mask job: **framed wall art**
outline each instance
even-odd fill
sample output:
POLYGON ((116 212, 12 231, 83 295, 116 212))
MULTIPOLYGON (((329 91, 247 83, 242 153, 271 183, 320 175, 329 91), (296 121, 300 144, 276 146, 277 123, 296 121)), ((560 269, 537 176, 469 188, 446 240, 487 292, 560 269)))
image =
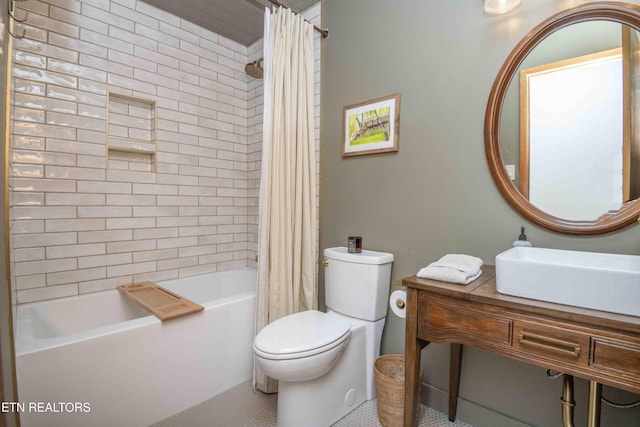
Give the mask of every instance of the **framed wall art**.
POLYGON ((356 104, 345 106, 343 110, 343 139, 342 156, 351 156, 398 151, 400 94, 396 93, 356 104))

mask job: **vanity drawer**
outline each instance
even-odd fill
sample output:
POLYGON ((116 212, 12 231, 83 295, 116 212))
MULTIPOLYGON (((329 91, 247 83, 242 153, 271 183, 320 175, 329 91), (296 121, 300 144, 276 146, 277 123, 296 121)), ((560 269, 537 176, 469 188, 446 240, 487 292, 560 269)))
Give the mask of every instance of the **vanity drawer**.
POLYGON ((419 328, 418 332, 422 339, 437 341, 443 340, 451 342, 455 341, 466 344, 473 344, 508 347, 511 342, 512 319, 458 305, 432 301, 426 298, 424 299, 418 322, 419 328))
POLYGON ((629 342, 624 342, 598 337, 594 337, 591 363, 593 367, 612 371, 616 371, 626 376, 631 376, 640 377, 640 345, 635 345, 629 342))
POLYGON ((514 331, 513 348, 518 351, 525 352, 533 356, 537 356, 584 366, 588 366, 590 345, 590 335, 564 327, 557 327, 547 324, 519 320, 514 321, 514 331))

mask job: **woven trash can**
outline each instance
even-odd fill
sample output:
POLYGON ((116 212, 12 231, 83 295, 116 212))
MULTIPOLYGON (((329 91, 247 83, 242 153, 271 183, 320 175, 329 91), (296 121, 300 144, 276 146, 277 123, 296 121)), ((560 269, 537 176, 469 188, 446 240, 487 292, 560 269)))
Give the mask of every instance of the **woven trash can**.
MULTIPOLYGON (((405 365, 404 356, 391 354, 378 357, 374 363, 374 371, 376 386, 378 417, 380 422, 383 427, 402 427, 404 422, 405 374, 405 365)), ((421 367, 420 372, 420 382, 423 375, 423 370, 421 367)))

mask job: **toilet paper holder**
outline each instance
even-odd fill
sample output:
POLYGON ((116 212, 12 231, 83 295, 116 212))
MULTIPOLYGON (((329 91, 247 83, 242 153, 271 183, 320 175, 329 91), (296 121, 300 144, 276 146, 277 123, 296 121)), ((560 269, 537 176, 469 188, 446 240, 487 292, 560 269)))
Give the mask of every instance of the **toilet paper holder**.
POLYGON ((392 312, 397 316, 401 318, 406 318, 406 291, 402 290, 396 290, 392 292, 392 293, 389 299, 389 306, 392 312))

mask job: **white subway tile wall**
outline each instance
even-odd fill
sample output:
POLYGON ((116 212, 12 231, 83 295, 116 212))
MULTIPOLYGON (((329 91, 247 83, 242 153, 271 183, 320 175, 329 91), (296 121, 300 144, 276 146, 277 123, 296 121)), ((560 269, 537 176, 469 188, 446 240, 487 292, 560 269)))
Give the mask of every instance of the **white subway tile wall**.
MULTIPOLYGON (((255 266, 262 132, 263 82, 245 75, 244 65, 262 57, 262 40, 248 48, 138 0, 43 0, 16 4, 29 12, 25 38, 15 40, 12 85, 10 165, 10 233, 12 288, 17 304, 111 289, 118 285, 147 280, 157 281, 246 266, 255 266), (107 91, 153 100, 157 106, 157 151, 155 172, 106 169, 107 91)), ((315 34, 316 150, 319 150, 320 36, 315 34)), ((321 3, 304 12, 304 17, 320 27, 321 3)))

